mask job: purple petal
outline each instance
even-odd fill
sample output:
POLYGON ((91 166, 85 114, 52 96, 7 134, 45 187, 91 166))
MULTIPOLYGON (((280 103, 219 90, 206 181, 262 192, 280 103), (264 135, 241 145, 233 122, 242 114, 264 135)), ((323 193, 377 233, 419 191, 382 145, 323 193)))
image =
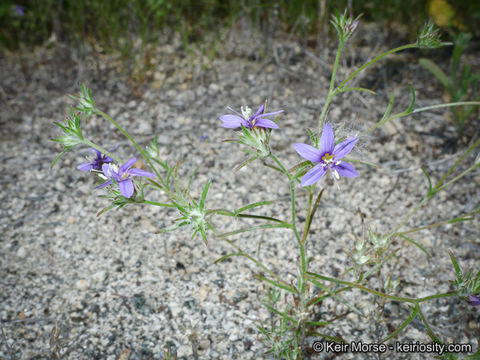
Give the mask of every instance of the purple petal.
POLYGON ((119 182, 120 193, 126 198, 130 198, 133 195, 134 189, 133 181, 130 179, 126 179, 119 182))
POLYGON ((104 157, 100 160, 104 163, 108 163, 113 162, 113 159, 111 157, 104 155, 104 157))
POLYGON ((133 157, 130 159, 120 167, 119 172, 119 173, 123 173, 127 172, 130 167, 136 162, 136 157, 133 157))
POLYGON ((96 186, 95 189, 97 189, 105 187, 113 184, 113 181, 111 180, 109 180, 105 182, 100 185, 96 186))
POLYGON ((327 169, 327 167, 322 165, 323 164, 318 164, 315 166, 307 172, 303 178, 302 177, 301 186, 304 187, 310 185, 316 182, 322 178, 325 174, 327 169))
POLYGON ((138 176, 149 177, 153 177, 157 176, 155 174, 141 169, 134 168, 128 171, 131 176, 138 176))
POLYGON ((97 151, 99 150, 97 150, 93 148, 90 149, 90 154, 93 155, 100 153, 97 151))
POLYGON ((474 295, 470 295, 467 297, 467 301, 470 305, 475 306, 479 306, 480 304, 480 297, 474 295))
POLYGON ((109 152, 113 152, 114 151, 118 148, 119 144, 117 144, 110 150, 109 151, 109 152))
POLYGON ((255 124, 255 126, 260 127, 266 128, 279 129, 278 125, 276 125, 276 123, 270 120, 259 118, 261 119, 256 119, 255 124))
POLYGON ((228 114, 229 115, 224 115, 220 116, 220 120, 223 121, 222 127, 229 128, 238 128, 242 126, 240 125, 243 125, 247 127, 249 126, 249 122, 240 116, 228 114))
POLYGON ((273 112, 262 114, 258 117, 262 117, 274 115, 284 112, 284 110, 280 110, 278 111, 273 112))
POLYGON ((113 170, 111 169, 109 164, 103 164, 102 166, 102 170, 105 176, 109 179, 111 179, 112 174, 113 170))
POLYGON ((346 177, 356 177, 359 175, 358 174, 354 167, 350 164, 342 161, 339 165, 335 165, 331 166, 332 169, 337 171, 339 175, 346 177))
POLYGON ((294 147, 298 154, 302 156, 304 158, 310 161, 319 163, 321 161, 321 157, 322 153, 319 150, 312 146, 306 144, 300 143, 296 143, 295 142, 294 147))
POLYGON ((91 171, 89 170, 93 169, 93 165, 92 164, 88 162, 85 162, 77 166, 77 169, 81 171, 91 171))
POLYGON ((262 104, 257 111, 251 118, 252 119, 254 119, 261 114, 264 110, 264 104, 262 104))
POLYGON ((332 154, 332 153, 334 149, 334 133, 329 123, 327 122, 324 127, 322 133, 320 141, 320 151, 322 155, 326 153, 332 154))
POLYGON ((351 152, 352 149, 358 140, 358 138, 348 138, 336 145, 333 151, 334 159, 338 161, 344 157, 351 152))

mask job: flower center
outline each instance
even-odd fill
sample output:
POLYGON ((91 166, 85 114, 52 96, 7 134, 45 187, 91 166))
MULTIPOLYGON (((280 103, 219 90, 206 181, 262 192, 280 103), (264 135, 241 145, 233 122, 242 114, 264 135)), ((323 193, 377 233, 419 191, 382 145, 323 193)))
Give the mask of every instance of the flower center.
POLYGON ((323 163, 327 165, 331 163, 332 161, 333 163, 333 156, 334 158, 333 154, 327 153, 325 153, 325 154, 322 158, 323 163))

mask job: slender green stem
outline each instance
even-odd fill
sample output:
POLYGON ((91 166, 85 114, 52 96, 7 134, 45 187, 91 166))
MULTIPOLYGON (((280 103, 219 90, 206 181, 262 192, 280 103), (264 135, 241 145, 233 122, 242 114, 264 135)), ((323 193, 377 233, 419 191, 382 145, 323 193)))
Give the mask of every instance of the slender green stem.
POLYGON ((427 330, 427 332, 432 340, 438 343, 442 344, 442 342, 439 337, 435 334, 433 330, 429 324, 421 309, 420 305, 417 302, 416 306, 417 312, 419 315, 424 325, 427 330))
POLYGON ((435 189, 438 189, 446 179, 453 171, 463 160, 466 156, 478 146, 480 145, 480 139, 478 139, 475 143, 470 146, 467 150, 449 169, 445 175, 441 178, 437 184, 436 183, 435 189))
POLYGON ((290 175, 284 166, 281 162, 275 155, 271 153, 270 156, 275 162, 287 177, 289 181, 290 185, 291 203, 291 226, 296 238, 300 249, 301 263, 302 268, 303 280, 305 278, 306 268, 305 249, 296 227, 296 218, 295 195, 295 182, 294 178, 290 175))
POLYGON ((457 218, 446 220, 436 223, 416 228, 402 232, 396 234, 400 235, 404 235, 410 233, 416 232, 437 227, 444 225, 457 221, 467 220, 469 219, 464 217, 473 216, 479 213, 480 213, 480 209, 476 211, 472 212, 462 215, 461 218, 457 218))
POLYGON ((319 120, 319 134, 320 136, 320 132, 323 128, 327 111, 330 103, 335 93, 334 89, 335 83, 336 71, 337 73, 340 58, 344 43, 344 40, 340 39, 339 44, 337 51, 330 82, 329 92, 324 105, 322 109, 321 114, 319 120))
POLYGON ((397 234, 398 230, 410 220, 422 206, 426 204, 430 198, 429 196, 426 196, 407 214, 397 226, 387 237, 387 239, 392 237, 397 234))
POLYGON ((342 82, 337 86, 336 90, 340 90, 342 88, 352 79, 362 71, 371 65, 385 57, 393 53, 397 52, 411 48, 415 48, 419 46, 416 44, 408 44, 390 50, 378 56, 366 63, 354 72, 349 76, 342 82))
POLYGON ((309 193, 307 209, 307 213, 305 222, 304 231, 302 235, 302 244, 305 246, 306 241, 308 234, 309 229, 311 220, 312 207, 314 187, 310 188, 309 189, 309 193))
POLYGON ((238 251, 238 255, 241 256, 245 257, 253 262, 267 273, 271 275, 274 278, 280 283, 290 288, 291 288, 291 285, 280 278, 279 276, 269 269, 258 260, 246 253, 238 246, 232 241, 225 238, 221 238, 228 243, 238 251))
MULTIPOLYGON (((442 104, 438 104, 420 108, 413 110, 410 114, 412 114, 424 111, 437 109, 441 108, 452 107, 460 106, 473 105, 480 105, 480 101, 472 101, 468 102, 458 102, 442 104)), ((410 115, 409 114, 405 114, 408 115, 410 115)))
POLYGON ((99 151, 103 154, 109 157, 120 163, 122 163, 122 161, 116 156, 110 152, 98 145, 97 145, 90 141, 86 139, 83 140, 83 141, 85 145, 86 145, 95 149, 99 151))
POLYGON ((374 295, 386 298, 397 301, 410 303, 415 304, 435 299, 457 296, 455 292, 450 292, 437 294, 424 297, 420 298, 411 298, 395 296, 371 289, 359 284, 333 278, 317 274, 311 273, 307 273, 310 277, 320 279, 331 282, 356 288, 374 295))
POLYGON ((158 179, 159 179, 163 180, 161 176, 156 168, 151 161, 149 157, 146 153, 136 142, 130 135, 129 133, 125 131, 122 127, 109 116, 103 112, 99 110, 97 110, 97 114, 103 117, 107 120, 109 121, 123 133, 132 143, 142 155, 152 169, 155 173, 158 179))
POLYGON ((151 205, 155 206, 166 207, 170 207, 174 208, 175 206, 173 204, 161 203, 147 200, 143 200, 143 202, 142 203, 151 205))
POLYGON ((434 191, 438 192, 444 189, 450 185, 454 183, 467 174, 479 167, 480 167, 480 164, 475 164, 469 168, 453 179, 446 183, 434 191))
MULTIPOLYGON (((386 237, 389 238, 398 234, 398 230, 410 220, 423 205, 425 205, 432 196, 437 193, 454 183, 463 177, 467 174, 479 167, 480 167, 480 164, 475 164, 470 167, 459 175, 440 187, 438 187, 438 183, 435 187, 432 193, 430 193, 421 200, 403 219, 392 232, 386 237)), ((455 163, 453 167, 458 166, 455 163)), ((443 182, 443 177, 442 180, 443 182)), ((430 226, 433 227, 435 226, 430 226)))
POLYGON ((359 136, 363 136, 374 130, 385 123, 395 119, 401 118, 407 116, 425 111, 443 108, 460 106, 469 105, 480 105, 480 102, 456 102, 454 103, 440 104, 419 108, 414 110, 410 112, 403 112, 389 117, 381 120, 365 131, 359 136))

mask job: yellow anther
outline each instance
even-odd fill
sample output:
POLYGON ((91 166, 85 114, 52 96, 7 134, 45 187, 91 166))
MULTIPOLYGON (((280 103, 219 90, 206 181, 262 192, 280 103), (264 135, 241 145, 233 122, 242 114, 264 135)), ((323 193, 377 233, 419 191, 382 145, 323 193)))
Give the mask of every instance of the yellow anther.
POLYGON ((333 154, 327 153, 322 157, 322 161, 326 163, 330 163, 333 159, 333 154))

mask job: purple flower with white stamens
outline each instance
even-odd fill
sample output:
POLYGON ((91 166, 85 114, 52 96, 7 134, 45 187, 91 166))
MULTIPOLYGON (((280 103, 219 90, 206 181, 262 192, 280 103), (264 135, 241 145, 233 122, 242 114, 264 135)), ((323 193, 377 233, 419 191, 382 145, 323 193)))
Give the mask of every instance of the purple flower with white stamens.
POLYGON ((229 109, 236 114, 229 114, 220 116, 220 120, 223 121, 222 127, 229 128, 240 128, 242 125, 247 128, 266 128, 277 129, 279 128, 274 121, 265 118, 265 117, 278 114, 283 112, 283 110, 278 111, 269 113, 262 113, 266 105, 262 104, 255 114, 252 115, 252 110, 248 107, 241 107, 242 114, 239 113, 232 109, 229 109))
POLYGON ((352 165, 341 160, 349 154, 359 138, 348 138, 335 145, 334 133, 329 123, 326 123, 324 127, 320 141, 320 150, 314 147, 303 143, 295 143, 294 148, 301 156, 308 160, 317 164, 305 174, 301 182, 301 186, 305 187, 314 183, 321 179, 329 169, 336 180, 340 175, 346 177, 357 177, 358 173, 352 165))
MULTIPOLYGON (((92 148, 89 153, 95 157, 90 161, 92 162, 85 162, 77 166, 77 169, 81 171, 100 170, 102 169, 103 164, 113 162, 112 158, 101 153, 99 150, 92 148)), ((118 146, 118 145, 113 148, 110 152, 114 151, 118 146)))
POLYGON ((480 296, 470 295, 467 297, 467 301, 470 305, 475 306, 480 306, 480 296))
POLYGON ((136 168, 130 169, 136 161, 136 157, 133 157, 124 164, 117 169, 116 166, 109 164, 102 164, 102 170, 104 175, 108 180, 95 188, 102 188, 112 184, 115 182, 119 185, 120 192, 125 198, 129 198, 133 195, 134 191, 134 184, 130 177, 132 176, 155 177, 155 174, 136 168))

